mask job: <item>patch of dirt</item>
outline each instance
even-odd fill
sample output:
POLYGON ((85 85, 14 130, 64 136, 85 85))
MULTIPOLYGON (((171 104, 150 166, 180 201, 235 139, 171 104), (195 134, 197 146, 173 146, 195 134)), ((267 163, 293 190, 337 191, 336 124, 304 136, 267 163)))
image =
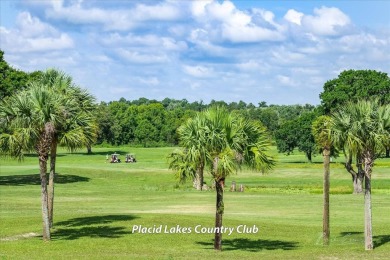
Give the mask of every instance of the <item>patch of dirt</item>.
POLYGON ((34 237, 36 237, 40 235, 40 234, 32 232, 28 233, 26 233, 18 235, 2 238, 1 237, 0 241, 14 241, 18 240, 23 239, 34 237))

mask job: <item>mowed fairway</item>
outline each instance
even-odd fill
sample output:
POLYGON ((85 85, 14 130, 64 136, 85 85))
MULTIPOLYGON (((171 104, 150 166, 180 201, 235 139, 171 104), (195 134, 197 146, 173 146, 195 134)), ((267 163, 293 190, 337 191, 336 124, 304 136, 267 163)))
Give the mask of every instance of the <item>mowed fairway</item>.
MULTIPOLYGON (((57 162, 57 182, 55 191, 54 224, 51 242, 44 243, 40 237, 42 230, 39 170, 36 156, 28 156, 21 162, 9 159, 0 159, 0 259, 297 259, 390 259, 390 159, 377 159, 373 174, 373 226, 375 249, 371 252, 364 251, 364 195, 351 195, 352 186, 349 174, 344 170, 342 164, 335 162, 331 165, 331 220, 331 245, 323 248, 321 239, 322 225, 322 157, 316 156, 312 164, 306 163, 304 156, 299 153, 290 156, 278 155, 278 164, 273 171, 265 175, 244 170, 227 178, 225 193, 225 211, 223 225, 236 229, 231 235, 223 234, 223 252, 216 252, 213 248, 213 234, 195 233, 195 226, 213 227, 215 214, 215 191, 195 191, 190 184, 178 185, 172 172, 167 169, 166 155, 174 148, 94 148, 92 156, 82 152, 71 154, 61 150, 57 162), (120 153, 123 162, 126 153, 131 152, 136 154, 138 162, 134 164, 106 164, 106 154, 120 153), (153 234, 132 233, 133 225, 141 225, 145 227, 163 227, 162 232, 153 234), (245 193, 229 192, 230 185, 233 180, 245 186, 245 193), (238 233, 237 228, 241 225, 260 228, 257 233, 238 233), (177 227, 191 229, 190 234, 177 233, 177 227), (164 233, 165 226, 174 229, 173 233, 164 233)), ((209 183, 210 178, 207 174, 204 179, 209 183)))

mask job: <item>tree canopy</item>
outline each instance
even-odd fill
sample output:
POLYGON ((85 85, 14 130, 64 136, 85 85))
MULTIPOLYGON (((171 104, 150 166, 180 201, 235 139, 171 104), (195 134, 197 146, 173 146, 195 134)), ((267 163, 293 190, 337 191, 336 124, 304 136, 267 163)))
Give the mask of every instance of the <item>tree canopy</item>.
POLYGON ((16 92, 24 89, 27 87, 27 83, 31 80, 39 77, 41 73, 40 71, 36 71, 31 73, 27 73, 23 71, 15 69, 8 64, 4 59, 4 52, 0 49, 0 100, 4 99, 4 98, 9 96, 16 92))
POLYGON ((390 79, 387 73, 375 71, 376 70, 347 70, 340 73, 337 78, 327 81, 324 85, 324 91, 320 94, 321 104, 326 114, 328 114, 336 110, 341 106, 349 101, 353 101, 355 102, 360 99, 368 99, 377 98, 380 104, 390 104, 390 79))
POLYGON ((312 155, 315 151, 315 144, 314 137, 312 133, 312 124, 316 117, 316 111, 305 113, 293 120, 288 121, 281 125, 279 129, 275 132, 275 138, 277 146, 279 152, 281 152, 289 154, 293 152, 295 148, 305 153, 308 160, 311 161, 312 155))

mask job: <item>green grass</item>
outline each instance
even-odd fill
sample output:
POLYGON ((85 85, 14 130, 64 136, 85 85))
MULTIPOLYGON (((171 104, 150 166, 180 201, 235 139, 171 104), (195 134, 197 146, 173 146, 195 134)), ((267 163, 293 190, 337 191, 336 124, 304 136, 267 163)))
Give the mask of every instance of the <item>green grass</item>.
MULTIPOLYGON (((329 247, 321 246, 322 217, 322 165, 320 156, 315 157, 312 164, 306 162, 304 156, 299 153, 288 156, 278 154, 278 164, 272 172, 264 175, 245 170, 228 178, 225 196, 224 226, 236 229, 240 225, 260 228, 256 234, 234 232, 230 235, 223 234, 223 252, 213 251, 213 234, 199 234, 194 231, 196 226, 213 227, 215 211, 215 191, 194 191, 190 183, 178 185, 167 167, 166 156, 173 148, 121 148, 95 148, 92 156, 81 152, 72 154, 60 150, 57 164, 58 174, 55 195, 55 222, 50 243, 42 242, 40 235, 42 229, 38 161, 36 156, 26 156, 23 162, 7 159, 0 159, 0 259, 7 259, 224 259, 350 259, 359 258, 388 259, 390 248, 389 196, 390 192, 390 159, 377 159, 373 174, 373 224, 375 248, 371 253, 364 250, 364 227, 363 196, 352 195, 351 180, 341 164, 342 158, 337 159, 331 166, 331 243, 329 247), (131 232, 135 225, 166 228, 185 227, 190 228, 192 232, 188 234, 172 233, 143 234, 131 232), (136 153, 138 164, 106 164, 105 156, 114 152, 124 155, 129 152, 136 153), (231 181, 245 185, 245 192, 228 192, 231 181)), ((208 183, 211 179, 207 174, 205 179, 208 183)))

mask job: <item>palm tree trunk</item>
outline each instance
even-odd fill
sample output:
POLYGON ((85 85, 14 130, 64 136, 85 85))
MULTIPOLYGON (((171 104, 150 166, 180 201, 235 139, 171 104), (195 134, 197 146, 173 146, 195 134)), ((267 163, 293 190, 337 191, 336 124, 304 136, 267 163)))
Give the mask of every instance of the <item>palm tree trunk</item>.
POLYGON ((203 182, 204 180, 203 175, 204 167, 201 163, 197 169, 195 178, 194 183, 195 188, 198 190, 202 190, 203 186, 203 182))
POLYGON ((372 250, 374 246, 373 244, 372 229, 372 215, 371 192, 371 175, 373 163, 373 157, 374 153, 371 151, 366 151, 364 155, 364 161, 365 167, 364 165, 365 177, 365 192, 364 196, 365 206, 365 249, 368 250, 372 250))
POLYGON ((356 178, 354 182, 354 194, 361 194, 363 193, 363 189, 364 177, 365 173, 362 165, 363 163, 363 159, 360 157, 362 156, 357 156, 356 160, 357 160, 356 164, 358 172, 357 173, 356 178))
POLYGON ((53 226, 53 219, 54 199, 54 186, 55 180, 54 182, 55 176, 55 168, 56 160, 57 144, 57 140, 54 140, 51 146, 50 159, 50 172, 49 176, 48 195, 48 206, 49 220, 50 228, 54 227, 53 226))
POLYGON ((42 213, 43 233, 43 241, 47 241, 51 239, 50 234, 50 229, 48 211, 48 203, 47 182, 47 178, 46 174, 47 168, 47 157, 40 154, 39 159, 40 172, 41 186, 41 195, 42 213))
POLYGON ((47 241, 51 239, 50 232, 50 228, 48 208, 48 202, 47 179, 47 174, 46 176, 47 168, 47 162, 53 139, 54 133, 54 127, 52 123, 46 123, 42 132, 41 137, 36 147, 36 150, 39 157, 40 176, 41 182, 41 199, 42 209, 43 237, 43 241, 47 241))
POLYGON ((222 234, 221 230, 222 224, 222 218, 224 211, 223 193, 224 191, 224 179, 220 179, 216 181, 216 191, 217 193, 216 206, 215 231, 214 249, 217 250, 222 250, 222 234))
POLYGON ((358 172, 357 172, 353 169, 352 162, 352 155, 350 154, 347 156, 346 154, 346 159, 345 166, 346 170, 351 174, 353 185, 353 194, 359 194, 363 193, 363 186, 364 172, 362 168, 361 167, 361 162, 359 165, 359 156, 357 156, 357 162, 356 164, 358 168, 358 172))
POLYGON ((201 192, 203 190, 204 176, 204 166, 202 163, 200 167, 199 178, 200 184, 200 188, 201 192))
POLYGON ((323 245, 329 245, 330 230, 329 219, 329 199, 330 177, 330 149, 328 148, 324 148, 323 152, 324 168, 323 190, 323 198, 324 202, 323 215, 323 245))

